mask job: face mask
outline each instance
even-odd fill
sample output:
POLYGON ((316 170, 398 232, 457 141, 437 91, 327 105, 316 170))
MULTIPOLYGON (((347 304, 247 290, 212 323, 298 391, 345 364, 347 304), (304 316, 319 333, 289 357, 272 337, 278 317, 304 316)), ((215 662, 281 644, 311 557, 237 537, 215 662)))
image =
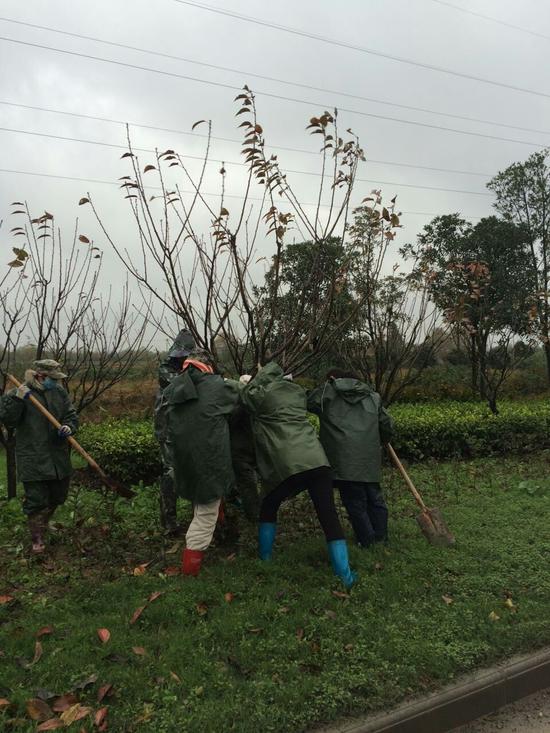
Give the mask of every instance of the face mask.
POLYGON ((56 387, 57 383, 56 380, 55 380, 48 376, 49 377, 46 377, 42 383, 42 387, 43 386, 45 390, 50 390, 56 387))

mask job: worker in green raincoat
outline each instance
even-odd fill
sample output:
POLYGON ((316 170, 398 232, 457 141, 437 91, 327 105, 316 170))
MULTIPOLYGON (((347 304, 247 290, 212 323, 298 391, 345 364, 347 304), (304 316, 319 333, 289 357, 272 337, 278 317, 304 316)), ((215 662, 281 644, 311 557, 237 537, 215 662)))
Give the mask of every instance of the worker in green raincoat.
POLYGON ((181 371, 185 359, 195 347, 193 336, 189 330, 185 329, 180 331, 173 343, 167 355, 159 365, 158 375, 159 387, 155 401, 154 416, 154 424, 155 436, 159 443, 161 458, 162 473, 159 480, 159 496, 161 525, 169 536, 177 536, 183 531, 177 520, 177 497, 174 484, 173 469, 170 463, 170 450, 167 443, 166 428, 166 412, 163 395, 167 387, 181 371))
POLYGON ((179 496, 193 503, 193 518, 186 534, 186 546, 182 558, 183 574, 195 576, 199 573, 205 551, 211 543, 220 511, 221 499, 233 489, 235 480, 232 465, 228 420, 238 401, 238 391, 234 383, 224 381, 222 377, 214 373, 212 359, 208 352, 196 349, 184 360, 182 373, 175 378, 164 392, 166 403, 167 436, 171 454, 170 459, 174 469, 176 490, 179 496))
POLYGON ((338 488, 359 545, 365 547, 387 539, 388 511, 380 486, 381 476, 381 445, 390 441, 393 428, 392 419, 383 407, 380 395, 353 373, 333 368, 327 375, 326 382, 312 391, 308 398, 308 410, 320 417, 320 439, 334 472, 334 484, 338 488))
POLYGON ((242 402, 251 415, 258 470, 262 479, 263 497, 260 509, 259 526, 259 556, 264 560, 271 559, 277 524, 277 513, 282 502, 307 489, 325 536, 334 572, 349 588, 355 581, 356 575, 350 570, 346 543, 334 502, 331 470, 325 453, 306 414, 306 393, 300 386, 285 378, 283 371, 275 362, 270 362, 241 391, 242 402))
POLYGON ((51 359, 44 359, 33 362, 33 368, 26 371, 24 381, 20 387, 7 393, 0 398, 0 421, 7 427, 15 429, 17 474, 24 487, 23 511, 27 515, 33 553, 42 553, 45 549, 45 535, 49 520, 58 506, 64 503, 67 497, 72 470, 69 446, 66 439, 78 429, 78 417, 67 392, 58 382, 66 377, 57 362, 51 359), (62 424, 57 430, 28 399, 31 394, 62 424))

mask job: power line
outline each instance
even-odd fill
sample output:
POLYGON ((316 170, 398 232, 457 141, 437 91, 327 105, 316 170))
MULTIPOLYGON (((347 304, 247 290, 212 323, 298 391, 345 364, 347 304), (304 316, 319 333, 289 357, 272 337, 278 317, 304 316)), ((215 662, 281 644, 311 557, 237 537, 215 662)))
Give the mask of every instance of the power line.
POLYGON ((423 113, 442 116, 463 121, 477 123, 545 135, 550 135, 550 131, 541 130, 492 120, 488 120, 403 104, 331 89, 318 87, 311 85, 269 76, 261 75, 254 72, 217 65, 149 49, 143 48, 59 29, 5 17, 0 17, 1 21, 70 37, 104 44, 109 46, 142 53, 216 70, 240 75, 291 86, 312 91, 341 96, 362 101, 423 113))
POLYGON ((279 24, 266 21, 258 18, 211 6, 191 0, 174 0, 178 3, 258 25, 337 46, 350 49, 389 60, 461 78, 542 97, 550 98, 550 94, 489 79, 418 61, 385 53, 340 40, 330 38, 279 24))
POLYGON ((500 25, 526 33, 546 40, 550 40, 550 36, 513 24, 494 17, 490 16, 474 11, 458 6, 444 0, 431 0, 434 2, 461 12, 493 22, 500 25))
MULTIPOLYGON (((206 80, 177 73, 96 56, 16 39, 0 36, 0 40, 17 44, 95 61, 111 64, 122 67, 158 74, 164 76, 196 82, 234 91, 242 91, 242 88, 220 82, 206 80)), ((342 112, 375 119, 409 125, 481 138, 495 140, 541 148, 546 147, 539 143, 509 138, 437 125, 416 121, 339 107, 342 112)), ((255 92, 262 96, 280 101, 285 101, 317 107, 321 106, 320 102, 315 102, 262 91, 255 92)), ((333 106, 329 104, 324 106, 333 106)))
MULTIPOLYGON (((121 185, 117 182, 98 179, 93 179, 54 174, 0 168, 0 173, 23 175, 49 178, 80 182, 110 185, 121 185)), ((402 214, 410 215, 433 216, 438 216, 438 213, 430 212, 402 211, 402 214)), ((245 200, 245 197, 238 195, 224 193, 225 197, 245 200)), ((201 195, 220 198, 222 194, 209 192, 201 195)), ((263 201, 261 197, 247 196, 246 200, 263 201)), ((317 202, 303 202, 301 206, 317 206, 317 202)), ((192 190, 181 190, 182 193, 194 195, 196 192, 192 190)), ((163 190, 158 186, 145 186, 145 188, 155 190, 163 190)), ((469 216, 470 219, 481 218, 476 216, 469 216)), ((321 205, 325 207, 330 205, 321 205)))
MULTIPOLYGON (((0 173, 31 176, 70 181, 108 185, 116 185, 120 187, 119 182, 99 179, 94 179, 31 171, 25 171, 10 169, 0 168, 0 173)), ((224 198, 233 198, 242 200, 263 201, 263 198, 250 196, 244 197, 240 195, 224 193, 224 198)), ((403 211, 400 213, 408 215, 431 216, 439 216, 439 213, 429 212, 403 211)), ((221 193, 201 192, 202 196, 221 198, 221 193)), ((301 202, 301 206, 317 206, 317 202, 301 202)), ((181 190, 180 188, 181 193, 193 195, 197 192, 193 190, 181 190)), ((143 187, 152 190, 163 190, 158 186, 148 186, 143 187)), ((474 216, 468 216, 469 219, 477 219, 482 217, 474 216)), ((323 207, 329 207, 329 204, 322 204, 323 207)))
MULTIPOLYGON (((35 131, 30 131, 14 128, 0 127, 0 131, 48 138, 63 141, 75 142, 81 144, 88 144, 122 150, 128 150, 127 146, 100 141, 51 134, 35 131)), ((370 179, 356 178, 357 182, 410 188, 434 191, 491 197, 491 193, 431 186, 416 184, 370 179)), ((286 173, 301 175, 307 175, 321 177, 321 173, 313 171, 307 171, 286 169, 286 173)), ((214 163, 239 166, 242 167, 245 163, 238 161, 225 161, 214 159, 208 159, 214 163)), ((132 149, 140 152, 155 154, 155 149, 141 148, 136 147, 132 149)), ((180 157, 203 161, 203 156, 183 155, 180 157)))
MULTIPOLYGON (((73 112, 46 107, 16 103, 5 100, 0 100, 0 104, 19 108, 50 113, 126 126, 142 129, 159 131, 173 134, 184 135, 208 139, 208 135, 206 134, 133 122, 126 122, 122 120, 73 112)), ((426 166, 368 158, 371 163, 410 168, 435 172, 441 172, 490 178, 493 174, 430 166, 426 166)), ((292 152, 318 156, 320 152, 305 149, 276 145, 269 145, 269 149, 278 151, 282 150, 292 152)), ((243 141, 238 139, 221 137, 212 135, 210 139, 242 145, 243 141)))

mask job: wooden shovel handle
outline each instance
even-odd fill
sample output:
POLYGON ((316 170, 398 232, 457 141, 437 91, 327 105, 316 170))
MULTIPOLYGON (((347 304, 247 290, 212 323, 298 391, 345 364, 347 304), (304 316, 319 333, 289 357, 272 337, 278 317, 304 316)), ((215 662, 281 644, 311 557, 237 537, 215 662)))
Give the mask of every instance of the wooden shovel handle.
POLYGON ((404 480, 420 508, 424 513, 428 513, 428 510, 421 496, 401 462, 390 443, 386 443, 386 447, 392 461, 401 474, 404 480))
MULTIPOLYGON (((102 478, 107 479, 106 475, 99 465, 95 461, 76 440, 74 437, 68 435, 67 440, 71 445, 88 463, 102 478)), ((61 423, 31 394, 27 398, 49 421, 53 425, 58 429, 62 427, 61 423)), ((21 384, 15 377, 10 374, 7 374, 8 379, 17 387, 21 387, 21 384)))

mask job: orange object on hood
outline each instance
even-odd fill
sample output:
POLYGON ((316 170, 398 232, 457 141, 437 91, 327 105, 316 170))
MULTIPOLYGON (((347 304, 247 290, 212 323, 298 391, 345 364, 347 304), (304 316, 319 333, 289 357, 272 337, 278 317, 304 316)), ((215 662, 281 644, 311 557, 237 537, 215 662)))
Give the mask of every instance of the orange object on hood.
POLYGON ((187 359, 183 362, 182 371, 186 371, 184 370, 191 365, 203 372, 213 374, 213 369, 211 366, 204 363, 198 360, 190 358, 192 359, 187 359))

